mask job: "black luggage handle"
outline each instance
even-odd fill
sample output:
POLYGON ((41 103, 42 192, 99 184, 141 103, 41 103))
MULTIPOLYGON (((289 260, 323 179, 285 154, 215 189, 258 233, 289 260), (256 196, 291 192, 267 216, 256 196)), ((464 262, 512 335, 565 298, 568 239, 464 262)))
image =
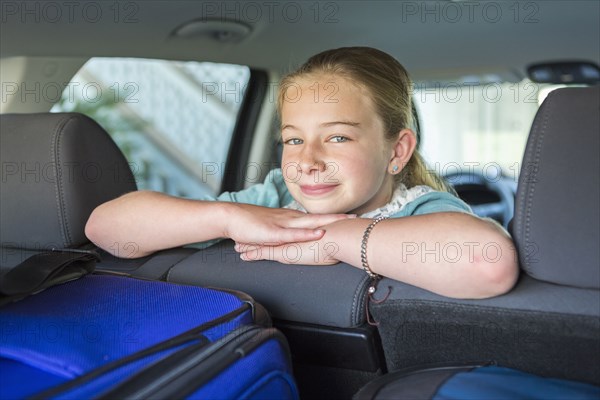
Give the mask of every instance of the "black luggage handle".
POLYGON ((100 261, 100 257, 96 251, 75 249, 54 249, 31 256, 0 277, 0 306, 39 292, 51 286, 76 279, 94 271, 96 262, 100 261))

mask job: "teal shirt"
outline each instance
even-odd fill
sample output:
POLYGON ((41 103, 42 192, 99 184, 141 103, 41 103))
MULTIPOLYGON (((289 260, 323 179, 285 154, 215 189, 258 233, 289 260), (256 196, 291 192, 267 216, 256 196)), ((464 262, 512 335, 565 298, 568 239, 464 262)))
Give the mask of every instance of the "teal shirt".
POLYGON ((463 201, 457 197, 447 192, 434 191, 423 195, 414 200, 409 203, 399 211, 389 217, 392 218, 398 218, 407 216, 420 215, 442 212, 453 212, 472 213, 471 208, 463 201))
POLYGON ((293 198, 286 187, 281 170, 282 169, 275 169, 270 171, 262 184, 257 184, 247 189, 236 192, 224 192, 216 198, 211 198, 214 200, 230 202, 243 203, 273 208, 281 208, 292 202, 293 198))

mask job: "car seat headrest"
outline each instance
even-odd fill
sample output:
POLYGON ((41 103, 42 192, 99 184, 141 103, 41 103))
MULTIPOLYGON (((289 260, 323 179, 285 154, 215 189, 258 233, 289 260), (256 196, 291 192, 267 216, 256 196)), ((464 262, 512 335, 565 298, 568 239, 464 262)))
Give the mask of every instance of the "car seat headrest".
POLYGON ((2 160, 2 172, 0 206, 1 210, 1 233, 2 247, 39 250, 80 246, 88 242, 83 230, 88 218, 95 207, 124 193, 136 190, 136 184, 128 164, 123 155, 104 129, 89 117, 75 113, 42 113, 38 114, 0 114, 0 145, 2 160))
POLYGON ((529 136, 519 179, 513 226, 513 232, 522 268, 534 278, 554 283, 587 288, 600 288, 599 228, 600 222, 599 170, 600 126, 599 112, 600 108, 600 86, 587 88, 565 88, 551 92, 538 111, 529 136))

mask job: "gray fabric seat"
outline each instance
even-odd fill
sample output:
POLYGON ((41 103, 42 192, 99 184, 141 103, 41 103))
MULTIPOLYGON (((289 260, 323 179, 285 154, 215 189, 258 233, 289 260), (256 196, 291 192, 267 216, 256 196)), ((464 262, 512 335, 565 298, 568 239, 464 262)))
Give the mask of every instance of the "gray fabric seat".
POLYGON ((2 243, 1 272, 11 268, 33 254, 54 248, 80 248, 90 244, 83 230, 90 214, 95 207, 128 191, 136 190, 136 184, 128 164, 118 148, 103 129, 88 117, 74 113, 40 113, 36 114, 4 114, 0 116, 0 143, 3 175, 1 183, 1 233, 2 243))
POLYGON ((246 262, 241 260, 231 241, 226 241, 199 252, 172 267, 167 276, 168 281, 197 285, 225 287, 245 292, 267 308, 273 317, 289 321, 345 328, 357 327, 365 322, 365 295, 369 280, 368 276, 361 270, 345 264, 329 266, 284 265, 277 262, 265 261, 246 262))
POLYGON ((576 287, 600 289, 599 245, 600 239, 600 197, 599 192, 600 150, 600 87, 580 89, 562 89, 551 93, 538 112, 528 142, 521 171, 513 229, 514 240, 517 244, 521 265, 527 274, 539 280, 576 287))
POLYGON ((513 224, 513 235, 523 274, 514 289, 506 295, 484 300, 456 300, 442 297, 402 283, 386 279, 380 283, 380 287, 392 286, 392 292, 388 300, 381 304, 372 304, 370 310, 378 322, 389 371, 415 365, 454 362, 495 361, 502 365, 548 376, 600 383, 600 314, 599 203, 600 87, 560 89, 551 93, 539 110, 531 130, 520 174, 513 224))
MULTIPOLYGON (((85 236, 84 228, 88 218, 95 207, 125 193, 137 190, 135 179, 125 158, 105 130, 89 117, 75 113, 40 113, 36 114, 4 114, 0 116, 0 145, 2 161, 2 173, 0 207, 1 211, 1 240, 0 275, 35 254, 55 248, 95 248, 85 236)), ((101 251, 102 260, 96 268, 110 270, 146 278, 157 279, 163 276, 171 265, 195 251, 189 249, 174 249, 136 260, 121 260, 101 251)))

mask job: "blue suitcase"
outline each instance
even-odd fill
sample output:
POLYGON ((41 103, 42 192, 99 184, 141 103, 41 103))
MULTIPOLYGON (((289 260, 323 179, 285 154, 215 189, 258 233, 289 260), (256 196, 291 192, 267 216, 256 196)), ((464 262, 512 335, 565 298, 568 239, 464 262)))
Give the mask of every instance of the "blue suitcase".
POLYGON ((187 398, 210 399, 253 398, 298 399, 297 391, 291 372, 288 347, 284 337, 274 329, 255 323, 259 310, 250 299, 239 293, 115 276, 91 275, 53 287, 40 293, 0 308, 0 399, 32 397, 76 399, 89 398, 187 398))

